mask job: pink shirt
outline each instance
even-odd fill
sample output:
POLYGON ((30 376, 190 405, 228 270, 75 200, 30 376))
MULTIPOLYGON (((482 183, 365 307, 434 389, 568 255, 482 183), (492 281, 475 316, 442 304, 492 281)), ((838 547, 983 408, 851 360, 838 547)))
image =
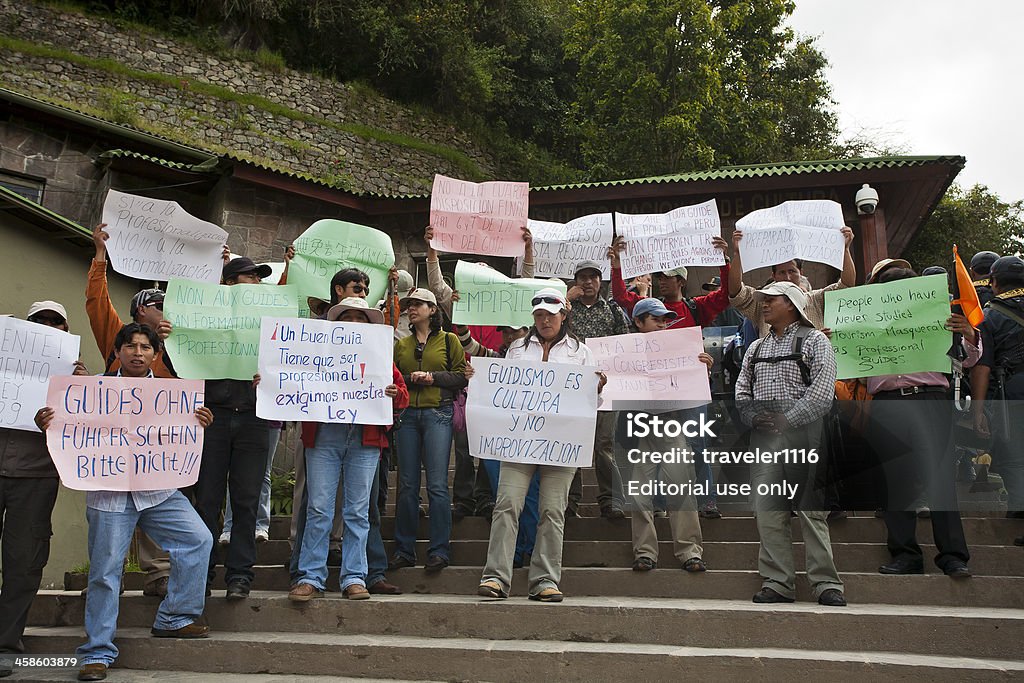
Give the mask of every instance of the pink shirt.
MULTIPOLYGON (((932 372, 920 372, 916 373, 870 377, 865 380, 868 392, 873 395, 882 392, 917 386, 934 386, 944 388, 949 388, 949 383, 944 373, 932 372)), ((976 335, 977 345, 971 345, 966 339, 962 339, 962 346, 968 354, 962 365, 967 368, 975 365, 980 358, 982 351, 981 335, 976 335)))

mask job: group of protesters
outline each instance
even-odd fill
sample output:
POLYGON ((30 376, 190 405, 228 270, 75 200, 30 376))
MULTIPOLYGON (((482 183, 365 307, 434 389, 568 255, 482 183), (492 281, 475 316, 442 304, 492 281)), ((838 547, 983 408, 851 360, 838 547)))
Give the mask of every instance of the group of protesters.
MULTIPOLYGON (((625 283, 620 266, 621 238, 609 245, 610 286, 604 290, 600 261, 580 261, 568 286, 538 289, 532 300, 532 326, 452 325, 452 305, 460 296, 443 278, 437 252, 427 247, 427 286, 417 288, 410 273, 393 268, 385 301, 367 302, 371 278, 358 268, 343 268, 330 280, 330 300, 310 300, 310 315, 331 321, 392 326, 395 337, 392 381, 385 389, 396 415, 395 426, 303 422, 293 510, 290 601, 303 603, 324 595, 334 544, 340 542, 340 592, 353 601, 402 592, 385 574, 422 565, 426 573, 439 573, 450 563, 452 522, 474 514, 490 521, 490 541, 477 593, 484 598, 508 598, 514 567, 528 566, 528 598, 559 603, 565 518, 579 515, 583 481, 577 468, 473 459, 461 405, 478 356, 595 367, 586 339, 687 327, 710 327, 732 308, 741 328, 742 360, 735 365, 735 416, 751 450, 829 449, 828 421, 838 397, 860 399, 860 433, 902 434, 910 455, 882 462, 890 493, 881 507, 891 559, 878 570, 885 574, 923 574, 923 553, 915 537, 917 516, 929 514, 938 551, 935 564, 952 579, 970 578, 969 554, 956 502, 952 386, 944 373, 922 372, 837 382, 836 357, 825 323, 825 292, 855 285, 851 230, 844 227, 845 249, 841 278, 818 289, 809 284, 798 259, 773 265, 771 281, 757 288, 743 282, 739 254, 742 231, 712 241, 724 260, 711 291, 695 298, 685 296, 688 272, 684 266, 625 283), (394 465, 398 475, 393 554, 388 558, 380 526, 388 475, 394 465), (425 557, 417 553, 421 477, 426 476, 428 535, 425 557)), ((221 563, 227 600, 245 600, 253 585, 258 542, 268 539, 271 466, 283 426, 256 415, 257 374, 252 380, 207 379, 204 404, 194 415, 206 432, 198 483, 188 491, 90 491, 86 496, 90 566, 79 680, 102 680, 119 653, 114 643, 124 558, 136 533, 145 594, 162 598, 152 631, 155 637, 200 638, 209 634, 201 616, 221 563)), ((971 260, 972 274, 986 310, 978 326, 953 311, 945 324, 955 342, 951 354, 969 371, 972 429, 993 440, 991 454, 1007 489, 1009 516, 1024 517, 1024 455, 1019 448, 1024 422, 1017 399, 1024 393, 1024 260, 983 251, 971 260)), ((0 652, 16 652, 48 554, 51 514, 59 487, 43 434, 3 429, 0 433, 0 498, 4 512, 0 652)), ((642 471, 643 477, 705 483, 705 495, 672 502, 627 498, 622 481, 638 472, 623 472, 615 456, 617 413, 603 410, 597 417, 593 457, 600 515, 614 521, 630 515, 635 572, 656 570, 659 559, 655 518, 668 516, 677 564, 686 572, 706 572, 700 520, 722 517, 713 486, 715 474, 706 458, 642 471)), ((762 588, 752 599, 758 603, 794 602, 796 572, 789 528, 796 517, 802 526, 808 578, 816 601, 829 607, 847 604, 829 537, 829 486, 807 487, 798 501, 754 495, 762 588)), ((175 378, 174 366, 162 343, 172 333, 159 288, 141 290, 130 301, 131 322, 121 321, 108 294, 103 225, 94 230, 96 251, 87 282, 87 313, 108 376, 175 378)), ((765 462, 750 467, 751 484, 812 480, 804 464, 765 462)), ((271 271, 246 257, 226 258, 222 284, 261 284, 271 271)), ((30 308, 27 320, 68 331, 68 314, 60 303, 42 300, 30 308)), ((884 259, 865 278, 869 285, 919 276, 904 259, 884 259)), ((523 277, 533 276, 532 236, 524 229, 523 277)), ((54 411, 43 407, 35 421, 45 433, 54 411)), ((688 420, 707 408, 683 408, 671 414, 688 420)), ((696 361, 712 368, 713 357, 701 352, 696 361)), ((695 453, 706 452, 696 437, 688 444, 695 453)), ((608 378, 598 370, 599 393, 608 378)))

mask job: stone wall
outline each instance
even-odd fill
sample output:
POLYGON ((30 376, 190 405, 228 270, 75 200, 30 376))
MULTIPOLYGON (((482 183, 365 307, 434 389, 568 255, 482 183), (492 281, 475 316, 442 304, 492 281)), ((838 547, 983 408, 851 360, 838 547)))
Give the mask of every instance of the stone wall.
POLYGON ((257 162, 279 169, 311 175, 340 188, 391 195, 428 192, 434 172, 466 178, 468 165, 485 178, 497 175, 494 159, 475 146, 466 133, 436 118, 427 118, 380 96, 333 81, 288 69, 276 71, 247 60, 211 56, 182 41, 123 28, 97 18, 19 0, 0 0, 0 36, 49 47, 94 60, 112 59, 134 71, 124 75, 103 62, 81 63, 37 54, 16 45, 0 49, 0 84, 17 91, 70 105, 111 120, 164 135, 179 142, 257 162), (424 143, 441 145, 464 155, 462 165, 433 152, 376 137, 383 133, 406 136, 424 143), (247 96, 258 96, 289 110, 273 113, 219 94, 196 91, 202 83, 247 96), (352 123, 379 131, 371 133, 339 129, 352 123))

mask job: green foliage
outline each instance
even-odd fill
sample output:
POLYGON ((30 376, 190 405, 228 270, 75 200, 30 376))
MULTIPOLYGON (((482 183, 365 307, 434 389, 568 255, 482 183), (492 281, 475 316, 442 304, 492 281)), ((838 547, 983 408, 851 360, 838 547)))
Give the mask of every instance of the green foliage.
POLYGON ((88 574, 90 569, 90 565, 89 561, 85 561, 85 562, 73 565, 69 570, 69 573, 74 574, 88 574))
POLYGON ((284 57, 279 53, 271 50, 262 45, 253 55, 253 60, 263 68, 270 71, 280 73, 284 71, 287 67, 284 57))
POLYGON ((283 473, 271 472, 271 515, 291 515, 292 511, 295 481, 295 474, 293 468, 283 473))
POLYGON ((968 264, 972 255, 978 251, 989 250, 1005 255, 1020 254, 1024 248, 1024 201, 1006 202, 985 186, 978 184, 966 190, 954 184, 942 199, 931 216, 909 245, 904 255, 918 270, 933 265, 941 265, 951 271, 952 245, 956 243, 962 259, 968 264))
POLYGON ((135 106, 135 99, 128 93, 107 88, 100 88, 97 92, 97 99, 96 103, 104 118, 117 124, 135 126, 139 120, 135 106))

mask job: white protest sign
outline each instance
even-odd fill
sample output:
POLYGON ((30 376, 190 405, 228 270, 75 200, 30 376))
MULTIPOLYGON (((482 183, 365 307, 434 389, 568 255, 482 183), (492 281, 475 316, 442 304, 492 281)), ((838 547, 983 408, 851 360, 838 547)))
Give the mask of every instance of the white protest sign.
POLYGON ((479 458, 520 463, 569 467, 584 467, 592 464, 597 411, 598 379, 595 367, 544 362, 481 358, 473 362, 476 371, 470 382, 467 394, 467 429, 471 455, 479 458))
POLYGON ((599 369, 607 374, 608 381, 601 395, 600 410, 650 410, 660 412, 695 407, 711 402, 711 394, 707 367, 697 358, 705 349, 700 327, 690 327, 587 339, 586 343, 593 353, 599 369))
POLYGON ((263 317, 261 321, 258 367, 261 380, 257 388, 257 416, 265 419, 360 424, 391 425, 393 418, 392 399, 384 394, 385 388, 392 383, 393 331, 390 326, 364 323, 347 323, 305 319, 263 317))
MULTIPOLYGON (((601 264, 601 280, 610 280, 610 262, 606 256, 613 237, 613 222, 610 212, 580 217, 564 224, 552 222, 529 220, 528 227, 533 237, 534 277, 557 277, 572 280, 577 266, 581 261, 594 261, 601 264)), ((517 258, 517 272, 522 274, 522 260, 517 258)))
POLYGON ((45 325, 30 322, 3 315, 0 319, 0 427, 39 432, 33 420, 37 411, 46 405, 46 398, 49 379, 54 376, 71 375, 80 350, 80 337, 45 325))
POLYGON ((663 214, 615 214, 616 233, 626 239, 626 249, 621 255, 622 276, 627 279, 640 275, 671 270, 680 266, 704 266, 721 265, 725 263, 723 253, 712 246, 712 237, 721 237, 721 224, 716 202, 712 199, 700 204, 678 208, 663 214))
POLYGON ((106 245, 112 267, 118 273, 143 280, 162 281, 179 278, 219 285, 223 266, 222 249, 228 237, 227 232, 215 225, 190 215, 177 202, 159 200, 108 190, 102 213, 102 222, 106 223, 105 231, 110 235, 106 245))
POLYGON ((844 258, 845 240, 840 230, 845 224, 840 203, 829 200, 800 200, 785 202, 776 206, 751 212, 736 222, 736 228, 743 231, 743 238, 739 244, 743 272, 798 259, 823 263, 842 270, 844 258))

